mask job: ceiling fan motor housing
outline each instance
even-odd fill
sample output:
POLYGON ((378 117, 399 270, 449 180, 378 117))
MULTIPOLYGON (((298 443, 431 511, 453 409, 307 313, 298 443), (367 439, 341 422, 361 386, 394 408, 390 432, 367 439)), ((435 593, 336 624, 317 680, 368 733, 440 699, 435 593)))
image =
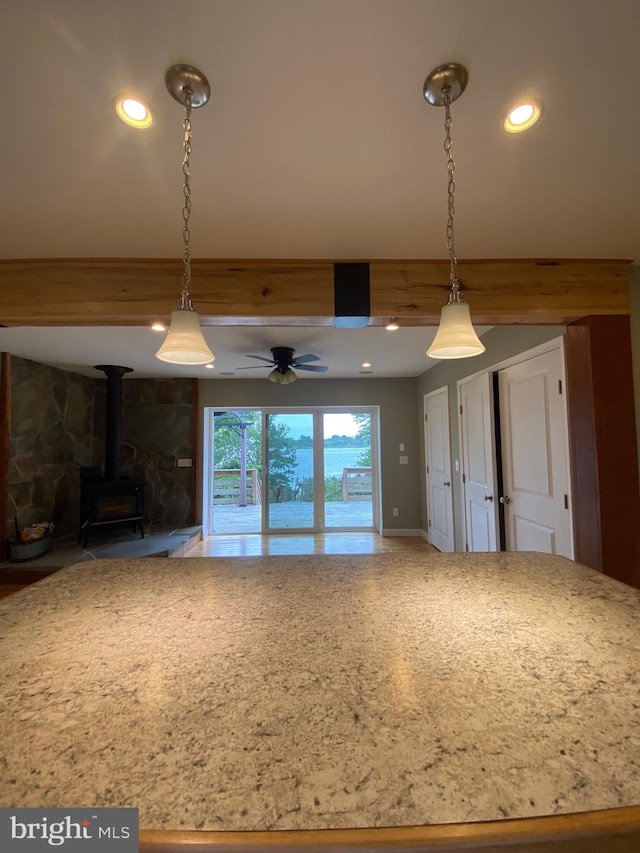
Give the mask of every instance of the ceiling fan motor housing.
POLYGON ((293 348, 285 347, 274 347, 270 349, 278 371, 283 374, 288 370, 292 363, 295 350, 293 348))

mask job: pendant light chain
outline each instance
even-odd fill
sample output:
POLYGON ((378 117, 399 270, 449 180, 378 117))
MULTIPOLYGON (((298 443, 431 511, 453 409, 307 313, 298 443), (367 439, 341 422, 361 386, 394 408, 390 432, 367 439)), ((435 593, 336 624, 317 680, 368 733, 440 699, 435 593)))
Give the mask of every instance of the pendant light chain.
POLYGON ((192 308, 189 290, 189 286, 191 278, 191 256, 190 241, 191 237, 190 226, 191 204, 190 169, 192 92, 190 88, 185 87, 185 103, 186 115, 183 123, 184 135, 183 147, 184 155, 182 167, 184 180, 183 185, 184 202, 182 211, 183 221, 183 240, 184 246, 183 257, 184 269, 182 279, 182 292, 178 307, 185 308, 192 308))
POLYGON ((191 205, 190 164, 192 133, 191 116, 192 110, 203 106, 209 101, 211 90, 207 78, 198 68, 184 64, 176 64, 167 69, 165 76, 165 84, 169 93, 185 110, 183 122, 183 157, 182 161, 183 183, 182 220, 183 252, 183 270, 180 295, 171 316, 171 320, 167 335, 156 356, 159 360, 171 364, 194 367, 211 364, 215 358, 203 334, 200 317, 193 306, 189 291, 191 276, 191 234, 190 227, 191 205))
POLYGON ((452 154, 452 144, 451 129, 452 121, 450 109, 451 100, 450 95, 450 87, 446 85, 442 88, 443 98, 443 104, 445 108, 445 134, 444 149, 447 155, 448 191, 448 217, 446 230, 447 238, 447 244, 450 262, 450 280, 452 289, 448 299, 451 304, 464 301, 457 275, 457 259, 455 245, 454 217, 455 213, 455 164, 452 154))
POLYGON ((444 147, 447 157, 448 216, 446 230, 450 267, 450 287, 447 304, 441 308, 440 321, 435 337, 427 350, 427 356, 437 359, 456 359, 477 356, 486 350, 478 337, 472 324, 469 307, 462 291, 462 285, 457 276, 457 260, 455 242, 455 164, 452 153, 451 120, 451 103, 459 98, 464 91, 468 81, 468 74, 464 66, 457 63, 447 63, 436 68, 426 77, 423 89, 425 100, 431 105, 445 108, 445 134, 444 147))

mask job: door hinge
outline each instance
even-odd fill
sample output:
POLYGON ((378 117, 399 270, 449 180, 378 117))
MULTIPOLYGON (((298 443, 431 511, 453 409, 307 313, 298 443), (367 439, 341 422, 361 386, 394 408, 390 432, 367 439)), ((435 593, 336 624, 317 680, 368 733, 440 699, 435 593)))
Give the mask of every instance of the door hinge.
POLYGON ((568 495, 566 494, 564 494, 564 508, 567 509, 569 508, 568 503, 568 495))
POLYGON ((463 484, 466 484, 466 475, 464 472, 462 475, 462 480, 463 484))
POLYGON ((562 385, 562 381, 560 378, 558 381, 558 392, 561 396, 563 394, 562 385))
POLYGON ((428 526, 431 527, 431 522, 429 518, 428 522, 428 526))
POLYGON ((469 550, 469 548, 468 543, 465 543, 465 551, 468 552, 469 550))
POLYGON ((428 416, 425 412, 424 419, 426 423, 428 419, 428 416))
POLYGON ((462 404, 460 404, 459 409, 460 414, 462 415, 463 413, 463 408, 462 404))
POLYGON ((426 467, 426 472, 429 473, 429 469, 430 471, 428 464, 426 467))

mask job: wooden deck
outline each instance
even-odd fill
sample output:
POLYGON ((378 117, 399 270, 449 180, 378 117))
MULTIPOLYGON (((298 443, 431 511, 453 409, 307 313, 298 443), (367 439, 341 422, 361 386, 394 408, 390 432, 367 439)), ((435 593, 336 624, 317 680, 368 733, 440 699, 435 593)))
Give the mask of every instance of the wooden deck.
MULTIPOLYGON (((262 515, 262 505, 249 505, 242 507, 224 504, 214 505, 213 522, 213 533, 261 533, 262 515)), ((372 504, 368 501, 351 501, 347 502, 329 502, 325 504, 325 529, 373 529, 372 504)), ((270 519, 269 530, 313 529, 313 506, 312 502, 290 501, 270 505, 270 519)))

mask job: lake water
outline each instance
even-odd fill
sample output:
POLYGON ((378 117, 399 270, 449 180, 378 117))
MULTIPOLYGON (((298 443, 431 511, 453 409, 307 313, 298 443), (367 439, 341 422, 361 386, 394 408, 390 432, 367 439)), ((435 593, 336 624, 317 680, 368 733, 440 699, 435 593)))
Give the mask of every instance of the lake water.
MULTIPOLYGON (((352 447, 348 448, 324 447, 325 477, 342 477, 344 467, 359 467, 358 460, 366 451, 367 447, 352 447)), ((313 453, 312 448, 298 448, 296 452, 296 468, 294 478, 313 477, 313 453)))

